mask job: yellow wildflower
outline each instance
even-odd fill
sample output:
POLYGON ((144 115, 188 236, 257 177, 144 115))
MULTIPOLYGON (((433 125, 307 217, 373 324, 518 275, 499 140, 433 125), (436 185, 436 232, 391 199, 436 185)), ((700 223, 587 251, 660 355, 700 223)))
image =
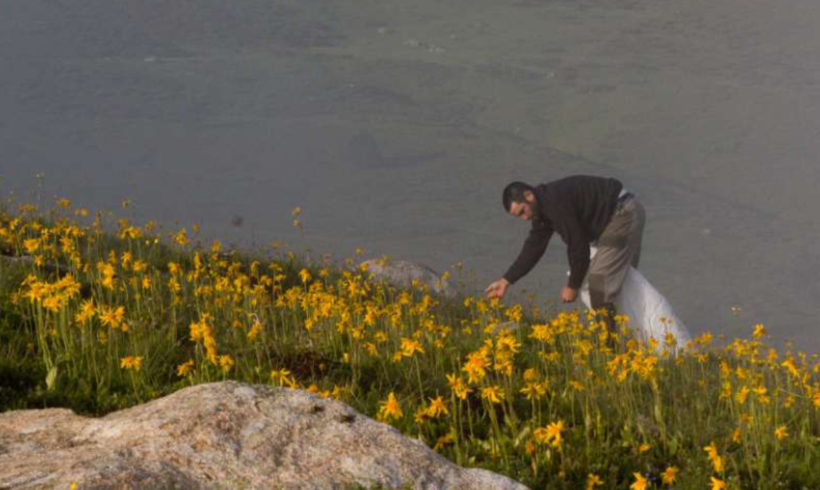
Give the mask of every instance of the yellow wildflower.
POLYGON ((289 383, 291 376, 291 371, 283 368, 278 370, 272 370, 270 376, 271 380, 277 382, 281 386, 289 383))
POLYGON ((675 466, 671 466, 666 468, 662 474, 662 481, 664 484, 671 485, 675 482, 677 474, 679 470, 675 466))
POLYGON ((501 395, 503 395, 503 390, 496 385, 491 385, 493 386, 486 387, 481 390, 481 398, 486 399, 493 403, 501 403, 501 395))
POLYGON ((113 308, 106 306, 101 306, 98 310, 97 314, 103 325, 113 328, 117 328, 122 327, 124 315, 124 306, 113 308))
POLYGON ((724 469, 722 457, 718 453, 717 448, 714 442, 711 442, 710 445, 703 448, 707 453, 709 458, 713 465, 715 473, 722 473, 724 469))
POLYGON ((787 438, 789 434, 788 435, 787 427, 784 425, 780 425, 775 429, 774 434, 777 440, 781 441, 787 438))
POLYGON ((182 229, 178 231, 176 235, 174 237, 174 241, 181 246, 186 246, 189 242, 186 229, 182 227, 182 229))
POLYGON ((425 352, 422 346, 418 341, 406 338, 401 338, 401 349, 403 357, 413 357, 416 352, 424 354, 425 352))
POLYGON ((589 473, 586 481, 586 485, 585 490, 594 490, 595 487, 603 485, 604 482, 601 480, 599 476, 593 473, 589 473))
POLYGON ((472 391, 463 381, 463 379, 456 374, 448 374, 444 377, 446 377, 448 384, 455 395, 460 399, 465 400, 472 391))
POLYGON ((539 378, 539 374, 537 370, 533 368, 529 368, 524 371, 523 376, 524 381, 529 382, 537 380, 539 378))
POLYGON ((143 357, 141 356, 126 356, 126 357, 121 358, 120 368, 125 369, 134 370, 136 371, 140 370, 143 357))
POLYGON ((480 382, 486 375, 486 370, 490 363, 487 357, 487 352, 482 349, 476 352, 469 354, 467 363, 462 367, 462 371, 466 372, 468 377, 468 383, 474 384, 480 382))
POLYGON ((537 442, 550 444, 556 448, 560 448, 562 443, 562 432, 565 427, 563 421, 559 419, 557 422, 550 423, 545 427, 537 428, 534 432, 534 436, 537 442))
POLYGON ((736 428, 732 433, 731 438, 732 443, 736 443, 740 442, 742 433, 740 429, 736 428))
POLYGON ((434 451, 438 451, 448 445, 452 445, 455 440, 455 434, 452 432, 450 432, 445 435, 439 438, 433 448, 434 451))
POLYGON ((94 317, 96 310, 92 298, 84 301, 80 307, 80 311, 76 314, 75 318, 78 323, 82 324, 86 324, 90 319, 94 317))
POLYGON ((247 337, 251 342, 255 341, 262 329, 262 324, 258 319, 254 319, 251 328, 247 333, 247 337))
POLYGON ((387 401, 380 402, 380 407, 377 418, 381 421, 386 421, 390 419, 398 419, 404 416, 400 404, 396 398, 394 392, 390 391, 387 401))
POLYGON ((635 472, 633 474, 635 481, 629 486, 630 490, 646 490, 648 487, 648 481, 641 473, 635 472))
POLYGON ((220 355, 218 358, 218 364, 224 373, 227 373, 234 366, 235 362, 230 355, 220 355))
POLYGON ((448 415, 449 411, 445 405, 441 396, 434 399, 430 398, 430 404, 426 410, 428 416, 430 417, 437 418, 443 415, 448 415))
POLYGON ((520 389, 520 393, 524 394, 528 400, 539 400, 546 394, 547 390, 547 382, 532 382, 530 383, 526 383, 524 388, 520 389))
POLYGON ((726 487, 726 483, 722 480, 718 478, 715 477, 711 477, 711 490, 724 490, 728 487, 726 487))
POLYGON ((101 261, 97 263, 97 271, 101 274, 101 278, 100 283, 106 288, 112 290, 114 289, 114 281, 116 274, 114 267, 109 263, 101 261))
POLYGON ((181 377, 188 376, 194 367, 194 360, 189 360, 177 366, 177 375, 181 377))
POLYGON ((28 254, 32 254, 40 248, 40 244, 39 240, 35 239, 27 239, 22 243, 25 249, 28 254))

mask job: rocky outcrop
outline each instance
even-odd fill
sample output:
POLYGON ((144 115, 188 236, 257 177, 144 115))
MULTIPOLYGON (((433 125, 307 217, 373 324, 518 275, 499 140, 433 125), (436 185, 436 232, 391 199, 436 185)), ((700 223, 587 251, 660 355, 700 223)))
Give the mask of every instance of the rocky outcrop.
POLYGON ((321 398, 303 391, 227 381, 186 388, 164 398, 98 418, 81 417, 66 409, 13 411, 0 414, 0 488, 67 488, 74 482, 82 489, 135 488, 279 488, 286 489, 379 487, 383 488, 470 489, 525 489, 521 484, 486 470, 460 468, 414 439, 407 438, 391 427, 363 416, 342 402, 321 398))
POLYGON ((402 260, 386 259, 370 259, 365 261, 360 265, 365 265, 372 278, 377 281, 382 281, 400 288, 410 288, 415 280, 420 285, 427 286, 431 292, 447 297, 455 297, 457 292, 447 279, 442 278, 436 271, 426 266, 402 260))

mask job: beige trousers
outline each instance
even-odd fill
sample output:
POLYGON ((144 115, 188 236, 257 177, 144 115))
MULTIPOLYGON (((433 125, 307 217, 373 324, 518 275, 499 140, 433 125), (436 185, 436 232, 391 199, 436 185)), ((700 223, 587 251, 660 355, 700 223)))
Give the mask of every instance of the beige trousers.
POLYGON ((590 262, 588 277, 591 307, 598 309, 612 302, 620 291, 630 266, 637 268, 640 259, 642 235, 645 222, 645 211, 643 205, 634 197, 629 197, 618 203, 612 217, 597 241, 590 244, 597 247, 597 252, 590 262))

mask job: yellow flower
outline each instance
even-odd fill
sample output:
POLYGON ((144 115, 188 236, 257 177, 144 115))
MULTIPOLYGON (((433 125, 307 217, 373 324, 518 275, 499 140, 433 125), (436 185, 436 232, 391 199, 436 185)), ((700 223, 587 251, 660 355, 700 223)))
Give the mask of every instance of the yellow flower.
POLYGON ((261 331, 262 327, 261 323, 258 319, 254 319, 251 328, 247 333, 247 337, 251 342, 255 341, 261 331))
POLYGON ((758 400, 763 404, 767 404, 772 400, 767 393, 767 388, 761 385, 752 389, 752 392, 756 395, 758 400))
POLYGON ((311 278, 311 276, 310 271, 304 268, 300 270, 299 275, 300 279, 303 284, 307 283, 311 278))
POLYGON ((528 383, 519 391, 529 400, 539 400, 546 394, 547 390, 547 386, 546 382, 536 382, 534 383, 528 383))
POLYGON ((504 394, 500 387, 495 385, 491 385, 493 386, 486 387, 481 390, 481 398, 486 399, 493 403, 501 403, 500 395, 504 394))
POLYGON ((455 434, 452 432, 450 432, 445 435, 439 438, 433 448, 434 451, 438 451, 448 445, 451 445, 455 440, 455 434))
POLYGON ((731 438, 732 443, 736 443, 740 442, 742 433, 740 429, 736 428, 732 433, 731 438))
POLYGON ((539 378, 539 374, 537 370, 533 368, 529 368, 524 371, 523 376, 524 381, 529 382, 535 381, 539 378))
POLYGON ((174 236, 174 240, 181 246, 184 246, 188 244, 189 240, 187 236, 187 232, 185 228, 183 228, 174 236))
POLYGON ((715 477, 711 477, 711 490, 724 490, 728 487, 726 487, 726 483, 722 480, 718 478, 715 477))
POLYGON ((213 335, 210 327, 208 323, 209 315, 204 314, 199 322, 193 322, 189 325, 190 339, 195 342, 202 342, 205 348, 208 360, 213 364, 218 364, 217 353, 217 348, 216 341, 213 335))
POLYGON ((434 418, 437 418, 443 415, 448 415, 449 411, 445 405, 441 396, 436 397, 438 398, 432 399, 431 397, 429 406, 426 410, 427 415, 434 418))
POLYGON ((118 328, 122 326, 124 315, 124 307, 120 306, 115 308, 105 306, 101 306, 98 310, 97 314, 103 325, 113 328, 118 328))
POLYGON ((487 358, 488 354, 484 349, 468 354, 468 360, 462 368, 462 371, 466 372, 468 377, 468 383, 474 384, 480 382, 486 375, 486 369, 489 367, 490 363, 489 359, 487 358))
POLYGON ((665 484, 670 485, 675 482, 676 476, 679 470, 675 466, 671 466, 666 468, 662 475, 662 482, 665 484))
POLYGON ((120 359, 122 360, 120 365, 122 369, 136 370, 136 371, 140 370, 141 365, 143 357, 141 356, 127 356, 120 359))
POLYGON ((220 355, 218 358, 218 363, 223 372, 223 373, 227 373, 234 366, 235 362, 230 355, 220 355))
POLYGON ((638 448, 638 452, 641 453, 643 453, 651 449, 651 445, 647 443, 642 443, 638 448))
POLYGON ((92 299, 88 299, 81 304, 80 311, 76 314, 75 318, 78 323, 85 324, 92 318, 95 316, 96 310, 92 299))
POLYGON ((713 465, 714 471, 718 473, 722 473, 724 468, 723 461, 721 457, 718 453, 717 448, 714 442, 711 442, 710 445, 703 448, 707 453, 709 458, 713 465))
POLYGON ((767 332, 763 324, 759 323, 757 324, 756 324, 754 329, 753 336, 755 339, 759 339, 766 335, 768 333, 767 332))
POLYGON ((460 399, 465 400, 472 391, 463 381, 461 377, 454 373, 455 374, 448 374, 445 376, 447 380, 448 384, 455 395, 460 399))
POLYGON ((534 432, 535 440, 541 443, 548 443, 556 448, 560 448, 562 443, 562 432, 565 427, 563 421, 559 419, 557 422, 550 423, 545 427, 537 428, 534 432))
POLYGON ((194 367, 194 360, 189 360, 177 366, 177 376, 184 377, 190 374, 190 373, 194 367))
POLYGON ((381 421, 386 421, 393 418, 398 419, 402 417, 403 413, 400 404, 396 398, 394 392, 390 391, 387 401, 380 402, 381 407, 378 413, 378 419, 381 421))
POLYGON ((291 384, 290 383, 291 372, 285 368, 278 370, 272 370, 270 376, 271 380, 277 381, 280 386, 287 384, 291 384))
POLYGON ((97 263, 97 269, 101 275, 101 284, 108 289, 113 290, 114 288, 114 281, 116 274, 114 267, 109 263, 101 261, 97 263))
POLYGON ((744 404, 750 392, 750 389, 746 386, 742 386, 735 395, 736 402, 737 401, 740 405, 744 404))
POLYGON ((596 486, 600 486, 604 483, 597 475, 593 473, 589 473, 587 478, 585 490, 594 490, 596 486))
POLYGON ((787 427, 784 425, 780 425, 775 429, 774 434, 778 441, 781 441, 787 438, 789 434, 788 435, 787 427))
POLYGON ((27 239, 22 243, 28 254, 32 254, 38 250, 40 246, 39 240, 35 239, 27 239))
POLYGON ((401 338, 401 349, 403 357, 413 357, 416 352, 424 354, 425 352, 422 346, 418 341, 407 338, 401 338))
POLYGON ((646 490, 648 486, 648 482, 646 478, 638 472, 633 473, 635 480, 630 486, 630 490, 646 490))

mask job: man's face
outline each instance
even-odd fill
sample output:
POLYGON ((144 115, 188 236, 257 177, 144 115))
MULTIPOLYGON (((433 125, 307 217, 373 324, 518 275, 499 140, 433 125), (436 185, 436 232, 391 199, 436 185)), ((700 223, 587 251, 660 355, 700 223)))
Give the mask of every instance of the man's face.
POLYGON ((524 220, 532 220, 535 215, 536 217, 538 213, 537 204, 534 194, 530 191, 526 191, 524 194, 525 202, 517 202, 513 201, 510 206, 509 214, 524 220))

